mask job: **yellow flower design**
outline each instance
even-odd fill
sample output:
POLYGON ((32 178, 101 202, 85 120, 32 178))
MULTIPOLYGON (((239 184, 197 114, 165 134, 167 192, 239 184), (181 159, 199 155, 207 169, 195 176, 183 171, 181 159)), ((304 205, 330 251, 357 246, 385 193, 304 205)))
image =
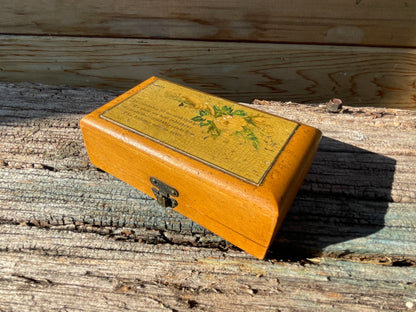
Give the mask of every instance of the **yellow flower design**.
POLYGON ((219 128, 229 131, 233 132, 231 133, 242 131, 247 124, 246 120, 240 116, 230 115, 224 115, 222 116, 215 119, 215 120, 218 125, 219 128))
POLYGON ((209 109, 212 115, 214 115, 214 111, 212 107, 206 103, 202 103, 199 99, 195 98, 191 98, 188 96, 182 96, 183 100, 183 103, 185 103, 192 106, 194 108, 198 110, 204 110, 209 109))
POLYGON ((188 98, 184 98, 179 105, 187 105, 199 111, 198 115, 193 117, 192 120, 199 123, 200 127, 207 127, 207 132, 212 138, 216 139, 224 133, 228 133, 228 135, 237 135, 252 143, 251 144, 256 150, 260 147, 260 142, 255 132, 257 125, 254 120, 255 120, 256 116, 250 116, 243 110, 234 110, 233 105, 225 105, 221 107, 214 105, 212 106, 207 103, 203 103, 188 98))

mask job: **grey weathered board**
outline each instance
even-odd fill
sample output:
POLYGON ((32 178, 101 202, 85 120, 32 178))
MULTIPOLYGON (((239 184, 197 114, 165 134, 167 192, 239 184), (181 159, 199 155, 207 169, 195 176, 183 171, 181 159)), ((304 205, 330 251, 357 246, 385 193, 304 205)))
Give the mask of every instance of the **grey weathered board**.
POLYGON ((302 105, 287 103, 255 101, 255 107, 320 128, 324 136, 312 167, 287 217, 267 260, 257 260, 173 211, 160 208, 147 196, 92 166, 87 158, 78 124, 82 116, 115 97, 120 92, 29 84, 0 83, 0 311, 95 311, 99 310, 172 311, 303 311, 347 310, 354 311, 416 311, 416 303, 416 112, 390 109, 345 107, 339 114, 327 113, 324 105, 302 105))

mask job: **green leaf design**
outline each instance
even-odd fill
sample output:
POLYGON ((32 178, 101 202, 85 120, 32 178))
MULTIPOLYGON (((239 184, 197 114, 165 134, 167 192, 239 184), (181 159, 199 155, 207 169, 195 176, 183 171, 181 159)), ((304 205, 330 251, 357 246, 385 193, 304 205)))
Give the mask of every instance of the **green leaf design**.
POLYGON ((196 122, 200 122, 205 121, 205 119, 199 115, 194 117, 190 120, 192 120, 196 122))
POLYGON ((209 115, 211 114, 210 110, 208 108, 204 110, 200 110, 200 116, 204 116, 209 115))
POLYGON ((260 146, 260 142, 255 133, 252 127, 253 126, 245 126, 242 131, 236 132, 236 134, 238 134, 242 136, 244 138, 250 141, 255 149, 256 149, 257 151, 260 146))
POLYGON ((258 139, 256 138, 254 139, 252 139, 252 144, 255 149, 258 150, 260 146, 260 143, 258 139))
POLYGON ((232 114, 233 115, 239 116, 243 117, 248 115, 247 114, 245 111, 241 110, 235 110, 237 111, 233 111, 232 114))
POLYGON ((246 116, 248 117, 244 117, 245 121, 249 124, 255 127, 257 127, 257 125, 255 124, 253 116, 246 116))
POLYGON ((214 112, 214 117, 218 117, 221 116, 221 111, 219 107, 215 105, 213 106, 214 112))
POLYGON ((211 122, 208 128, 208 133, 215 139, 221 135, 221 131, 216 125, 214 122, 211 122))
POLYGON ((214 117, 217 118, 226 115, 232 115, 233 111, 233 108, 230 106, 225 106, 221 107, 221 108, 216 105, 213 106, 214 112, 214 117))
POLYGON ((243 118, 246 124, 241 131, 236 131, 232 134, 240 136, 245 140, 250 142, 253 147, 258 150, 260 146, 260 142, 258 138, 255 133, 257 126, 254 121, 254 116, 248 115, 246 111, 240 109, 235 111, 232 105, 229 106, 225 105, 221 107, 217 105, 213 105, 211 110, 209 107, 202 110, 199 110, 199 114, 190 119, 195 122, 198 122, 200 127, 207 127, 207 133, 214 139, 218 138, 223 132, 228 130, 225 126, 219 123, 217 126, 217 120, 215 119, 223 116, 227 116, 231 117, 236 116, 235 118, 243 118), (205 116, 212 116, 212 117, 207 120, 205 116), (213 120, 210 120, 213 116, 213 120))
POLYGON ((231 115, 233 111, 233 108, 230 106, 223 106, 221 109, 222 116, 223 115, 231 115))

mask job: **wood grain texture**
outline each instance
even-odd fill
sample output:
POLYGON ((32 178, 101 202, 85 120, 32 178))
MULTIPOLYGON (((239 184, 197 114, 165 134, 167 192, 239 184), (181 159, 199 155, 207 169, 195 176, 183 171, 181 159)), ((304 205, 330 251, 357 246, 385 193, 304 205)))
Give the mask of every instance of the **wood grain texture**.
POLYGON ((388 106, 406 108, 416 108, 416 84, 415 80, 416 66, 416 53, 414 49, 402 49, 272 44, 248 43, 206 42, 167 40, 153 40, 16 36, 0 36, 0 81, 28 81, 55 84, 69 84, 75 86, 86 86, 128 89, 153 75, 196 88, 203 91, 238 101, 251 102, 254 98, 288 100, 299 102, 319 102, 334 97, 341 98, 346 105, 359 106, 388 106))
POLYGON ((108 0, 97 2, 90 0, 80 2, 59 0, 47 1, 26 0, 17 2, 1 0, 0 4, 2 9, 0 16, 0 33, 8 34, 59 35, 82 36, 153 38, 235 41, 259 41, 297 43, 340 44, 416 47, 416 7, 413 1, 391 1, 385 0, 373 1, 321 1, 317 4, 306 0, 284 1, 259 0, 255 1, 220 1, 216 0, 207 2, 173 1, 136 1, 128 0, 115 2, 108 0))
POLYGON ((416 271, 414 267, 384 266, 326 259, 314 259, 315 262, 301 263, 258 261, 237 251, 222 252, 215 250, 167 244, 154 245, 115 241, 96 234, 44 230, 33 227, 6 225, 0 225, 0 310, 5 311, 158 311, 332 311, 415 311, 407 307, 416 302, 416 271))
MULTIPOLYGON (((272 105, 258 105, 261 109, 317 127, 323 131, 324 137, 311 169, 285 222, 278 241, 302 253, 344 253, 404 255, 414 257, 416 238, 413 232, 416 217, 414 213, 416 164, 414 160, 416 148, 415 113, 397 110, 359 109, 348 108, 341 114, 327 114, 324 108, 317 106, 304 106, 276 103, 272 105)), ((188 220, 169 210, 162 210, 146 196, 112 177, 91 167, 83 145, 78 123, 82 116, 116 96, 116 92, 103 90, 62 88, 28 84, 1 84, 2 97, 0 130, 1 140, 2 180, 3 218, 15 223, 26 222, 43 226, 60 226, 100 231, 101 226, 110 231, 119 228, 117 236, 123 237, 123 227, 153 229, 156 240, 168 235, 183 235, 182 239, 192 244, 212 244, 218 247, 219 240, 210 234, 205 237, 206 231, 188 220), (36 198, 36 206, 31 202, 36 198)), ((140 239, 142 234, 133 234, 126 239, 140 239)))
POLYGON ((170 210, 161 209, 149 197, 90 165, 82 143, 78 123, 81 117, 118 95, 117 91, 25 84, 0 83, 0 258, 0 311, 42 311, 46 310, 109 311, 119 310, 152 311, 323 311, 416 311, 416 237, 414 229, 416 224, 414 179, 416 175, 416 113, 405 110, 344 107, 340 114, 327 114, 324 105, 301 105, 290 103, 255 101, 255 107, 320 128, 323 132, 324 138, 311 169, 287 217, 267 261, 259 261, 235 248, 196 224, 170 210))

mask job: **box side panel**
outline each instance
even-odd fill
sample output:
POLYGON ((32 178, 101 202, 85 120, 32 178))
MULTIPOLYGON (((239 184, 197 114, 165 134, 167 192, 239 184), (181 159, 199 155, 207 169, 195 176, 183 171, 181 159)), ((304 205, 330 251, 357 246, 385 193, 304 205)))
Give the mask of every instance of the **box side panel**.
POLYGON ((319 130, 305 125, 300 125, 296 132, 288 143, 283 153, 282 153, 265 181, 267 185, 274 186, 274 194, 278 203, 279 214, 273 237, 271 243, 273 242, 274 238, 282 223, 297 193, 307 174, 312 163, 320 142, 322 134, 319 130))
MULTIPOLYGON (((215 233, 224 238, 231 243, 259 259, 264 259, 268 250, 268 247, 272 241, 273 235, 273 230, 274 226, 270 227, 270 230, 267 230, 269 238, 266 246, 258 243, 254 240, 245 235, 243 235, 235 231, 226 224, 221 223, 214 219, 204 214, 199 210, 195 210, 192 206, 188 205, 184 205, 180 207, 179 212, 186 216, 192 216, 192 220, 197 223, 205 227, 214 233, 215 233)), ((276 217, 270 217, 269 220, 273 220, 276 217)), ((259 225, 262 221, 258 221, 259 225)))

